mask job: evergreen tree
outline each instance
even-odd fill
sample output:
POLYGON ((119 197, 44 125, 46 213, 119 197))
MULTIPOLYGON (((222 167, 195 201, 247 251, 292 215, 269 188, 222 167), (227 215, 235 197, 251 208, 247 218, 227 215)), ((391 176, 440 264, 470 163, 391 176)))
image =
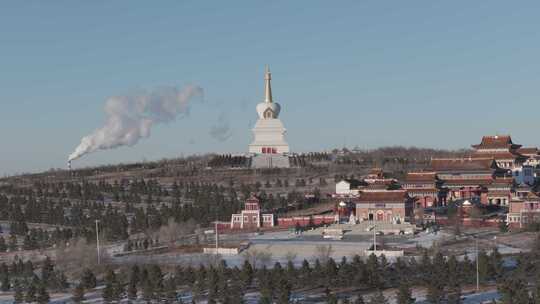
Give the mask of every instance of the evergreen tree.
POLYGON ((460 277, 460 282, 463 284, 469 283, 469 284, 473 282, 475 278, 475 267, 474 267, 472 262, 469 258, 468 255, 465 255, 462 262, 458 264, 460 265, 459 269, 460 277))
POLYGON ((430 274, 432 273, 432 268, 431 259, 429 255, 427 250, 424 250, 423 253, 420 263, 419 268, 418 266, 419 273, 423 282, 427 284, 430 280, 431 278, 430 274))
POLYGON ((260 303, 271 303, 274 296, 274 288, 273 284, 272 279, 265 265, 263 267, 258 273, 258 283, 261 296, 261 300, 260 303))
POLYGON ((114 288, 112 284, 106 282, 106 284, 103 290, 102 291, 102 298, 104 299, 105 303, 112 303, 112 302, 114 298, 114 288))
POLYGON ((85 296, 85 288, 83 284, 81 283, 79 283, 73 290, 72 294, 72 298, 75 303, 82 303, 83 300, 84 302, 85 296))
POLYGON ((238 275, 231 281, 231 285, 229 289, 230 291, 230 296, 228 300, 229 304, 244 304, 244 290, 242 284, 239 279, 239 275, 238 275))
POLYGON ((34 280, 30 282, 26 290, 25 298, 25 302, 30 303, 36 301, 36 294, 37 292, 36 281, 34 280))
POLYGON ((122 298, 124 294, 125 290, 124 291, 124 286, 120 280, 116 279, 116 280, 114 283, 114 291, 113 296, 115 301, 119 302, 122 298))
POLYGON ((51 284, 53 280, 51 280, 54 275, 54 266, 50 258, 48 257, 47 256, 41 268, 41 280, 46 284, 51 284))
POLYGON ((338 302, 337 298, 335 294, 329 294, 327 297, 326 303, 331 304, 338 304, 338 302))
POLYGON ((144 300, 149 301, 153 300, 155 296, 155 293, 154 284, 152 284, 149 280, 145 280, 143 283, 142 292, 142 296, 144 300))
POLYGON ((116 276, 115 272, 111 269, 108 269, 105 278, 105 287, 102 291, 102 296, 105 302, 108 303, 119 300, 121 293, 119 289, 118 291, 119 285, 116 276))
POLYGON ((299 271, 299 279, 306 283, 305 284, 309 282, 308 279, 310 278, 312 270, 309 263, 305 258, 302 263, 302 265, 299 271))
POLYGON ((382 292, 383 291, 378 290, 370 299, 369 304, 388 304, 388 301, 384 296, 382 292))
POLYGON ((402 281, 399 287, 397 295, 397 303, 400 304, 411 304, 415 303, 415 299, 413 298, 412 297, 412 292, 410 286, 406 281, 402 281))
POLYGON ((10 290, 11 287, 10 282, 9 276, 8 273, 6 273, 3 275, 2 282, 2 291, 6 292, 10 290))
POLYGON ((0 236, 0 252, 6 252, 8 248, 5 240, 3 236, 0 236))
POLYGON ((240 274, 240 278, 244 287, 244 288, 248 288, 252 284, 254 273, 253 269, 249 261, 245 260, 242 266, 241 272, 240 274))
POLYGON ((159 266, 154 264, 149 267, 148 275, 149 281, 153 286, 153 290, 155 294, 155 298, 159 298, 161 295, 164 289, 163 280, 163 274, 160 267, 159 266))
POLYGON ((478 253, 478 269, 479 279, 481 283, 485 283, 489 278, 490 270, 491 268, 490 261, 489 257, 484 250, 480 250, 478 253))
POLYGON ((290 260, 287 262, 287 266, 285 275, 288 282, 293 286, 296 281, 297 283, 297 271, 292 260, 290 260))
POLYGON ((325 263, 324 272, 323 276, 325 280, 325 285, 331 287, 329 286, 333 286, 336 280, 338 272, 338 268, 333 258, 329 258, 327 262, 325 263))
POLYGON ((45 285, 44 287, 43 285, 39 287, 37 292, 37 296, 36 300, 38 304, 45 304, 49 303, 50 297, 47 291, 45 285))
POLYGON ((532 304, 540 304, 540 273, 537 273, 535 288, 532 295, 532 304))
POLYGON ((494 278, 499 278, 502 273, 503 269, 503 265, 502 256, 498 250, 497 247, 494 247, 489 257, 490 267, 490 276, 494 278))
POLYGON ((501 295, 501 302, 504 304, 528 304, 530 300, 529 297, 526 284, 522 279, 511 275, 498 286, 498 290, 501 295))
POLYGON ((137 299, 137 295, 138 291, 137 288, 137 284, 132 281, 130 281, 128 285, 127 291, 127 295, 128 299, 133 301, 137 299))
POLYGON ((448 266, 447 285, 448 288, 447 293, 447 304, 461 304, 461 281, 460 276, 463 275, 459 273, 459 265, 455 257, 456 256, 451 256, 448 262, 448 266))
POLYGON ((165 289, 165 292, 164 297, 168 303, 175 303, 175 302, 177 298, 176 284, 174 279, 172 278, 170 278, 166 280, 164 285, 165 289))
POLYGON ((219 288, 218 283, 219 283, 219 279, 217 271, 212 267, 211 266, 207 273, 206 286, 208 290, 208 297, 213 299, 216 300, 218 296, 218 292, 219 288))
POLYGON ((19 280, 15 280, 14 283, 14 292, 15 290, 14 297, 14 303, 22 303, 24 300, 23 286, 19 280))
POLYGON ((197 271, 197 277, 198 277, 195 281, 192 288, 193 295, 194 301, 195 299, 199 300, 202 295, 204 290, 205 284, 204 277, 199 274, 200 271, 197 271))
POLYGON ((25 263, 24 264, 23 271, 23 275, 26 277, 32 277, 34 274, 34 268, 33 263, 29 260, 25 263))
POLYGON ((450 304, 458 304, 462 303, 461 298, 462 294, 461 291, 461 287, 457 284, 451 284, 450 286, 449 284, 447 295, 447 303, 450 304))
POLYGON ((383 285, 382 279, 380 276, 378 260, 376 256, 372 253, 368 258, 366 265, 366 271, 368 278, 367 277, 369 286, 373 288, 378 288, 383 286, 380 285, 383 285))
POLYGON ((278 304, 285 304, 289 303, 289 301, 291 293, 291 284, 283 277, 281 277, 278 282, 276 291, 277 301, 278 304))
POLYGON ((138 285, 141 279, 140 269, 138 265, 133 265, 131 269, 130 268, 129 280, 131 284, 138 285))
POLYGON ((17 238, 15 234, 10 234, 10 235, 8 243, 8 250, 12 252, 17 250, 18 248, 17 238))
POLYGON ((96 277, 90 268, 85 268, 82 275, 81 282, 85 290, 86 289, 92 289, 96 287, 97 283, 96 277))
POLYGON ((61 272, 55 275, 56 281, 56 286, 55 286, 57 290, 63 291, 67 288, 69 287, 69 283, 67 282, 67 278, 64 273, 65 272, 61 272))
POLYGON ((353 303, 356 304, 365 304, 365 303, 364 299, 362 295, 358 295, 358 296, 353 303))
POLYGON ((444 287, 439 284, 437 283, 439 282, 431 282, 433 283, 428 283, 427 290, 426 300, 430 303, 434 304, 438 304, 441 303, 444 297, 444 287))

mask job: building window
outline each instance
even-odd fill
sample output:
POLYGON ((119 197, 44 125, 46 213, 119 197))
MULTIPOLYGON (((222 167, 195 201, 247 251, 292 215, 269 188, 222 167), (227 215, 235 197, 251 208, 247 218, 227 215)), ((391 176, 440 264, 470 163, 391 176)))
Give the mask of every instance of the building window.
POLYGON ((273 114, 272 110, 269 109, 264 112, 264 117, 268 119, 273 118, 273 114))

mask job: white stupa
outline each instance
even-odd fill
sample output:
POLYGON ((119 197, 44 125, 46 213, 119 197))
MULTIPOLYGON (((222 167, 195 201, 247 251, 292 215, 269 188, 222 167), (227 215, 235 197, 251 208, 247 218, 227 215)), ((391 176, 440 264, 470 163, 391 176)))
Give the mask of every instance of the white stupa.
POLYGON ((252 164, 255 167, 289 167, 288 157, 284 155, 290 152, 288 143, 284 140, 286 131, 279 117, 281 106, 277 103, 273 101, 271 86, 271 74, 267 66, 266 68, 265 75, 265 97, 264 101, 258 104, 256 108, 259 118, 252 130, 254 135, 254 140, 249 146, 249 152, 255 155, 252 164))

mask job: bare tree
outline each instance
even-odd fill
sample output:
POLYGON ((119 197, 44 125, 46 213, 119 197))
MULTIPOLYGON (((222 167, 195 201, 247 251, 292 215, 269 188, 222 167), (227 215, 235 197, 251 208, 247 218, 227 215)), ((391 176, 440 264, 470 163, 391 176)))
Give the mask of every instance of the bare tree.
POLYGON ((298 255, 297 253, 292 251, 288 251, 285 255, 286 260, 289 262, 294 262, 294 259, 295 261, 298 255))
POLYGON ((315 249, 315 258, 317 258, 321 263, 325 264, 329 259, 332 255, 334 251, 332 245, 317 245, 315 249))
POLYGON ((177 223, 173 218, 169 218, 167 225, 160 228, 156 235, 160 240, 164 240, 171 249, 176 245, 176 242, 182 239, 182 237, 186 236, 193 233, 196 227, 195 221, 191 219, 184 223, 177 223))
MULTIPOLYGON (((68 274, 74 275, 76 277, 80 276, 83 269, 87 268, 94 269, 98 268, 97 261, 97 250, 95 244, 87 244, 82 238, 71 242, 70 246, 60 246, 55 251, 55 257, 57 268, 68 274)), ((104 265, 106 264, 110 257, 109 256, 105 246, 100 253, 100 258, 104 265)))
POLYGON ((244 255, 244 259, 248 261, 254 269, 255 269, 260 266, 266 265, 270 262, 272 258, 272 254, 268 251, 260 251, 256 249, 252 248, 245 251, 243 255, 244 255))

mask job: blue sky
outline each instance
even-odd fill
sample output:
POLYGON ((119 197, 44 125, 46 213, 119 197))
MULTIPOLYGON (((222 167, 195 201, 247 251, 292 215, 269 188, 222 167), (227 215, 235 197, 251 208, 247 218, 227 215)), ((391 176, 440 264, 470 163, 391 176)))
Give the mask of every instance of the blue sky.
POLYGON ((52 167, 65 167, 65 160, 82 138, 104 123, 103 107, 107 97, 167 85, 199 84, 205 91, 204 103, 194 103, 189 117, 153 128, 151 137, 134 146, 94 153, 76 162, 78 166, 157 159, 206 152, 245 152, 251 139, 250 129, 256 119, 255 106, 263 98, 263 65, 269 64, 273 74, 274 97, 283 107, 281 118, 288 129, 288 140, 293 151, 321 150, 343 145, 370 148, 389 145, 399 145, 444 148, 462 148, 478 142, 483 134, 511 134, 517 142, 527 145, 540 145, 537 131, 540 90, 540 42, 539 1, 238 1, 4 1, 0 5, 0 174, 45 170, 52 167), (209 130, 224 115, 233 129, 231 138, 223 142, 210 137, 209 130))

